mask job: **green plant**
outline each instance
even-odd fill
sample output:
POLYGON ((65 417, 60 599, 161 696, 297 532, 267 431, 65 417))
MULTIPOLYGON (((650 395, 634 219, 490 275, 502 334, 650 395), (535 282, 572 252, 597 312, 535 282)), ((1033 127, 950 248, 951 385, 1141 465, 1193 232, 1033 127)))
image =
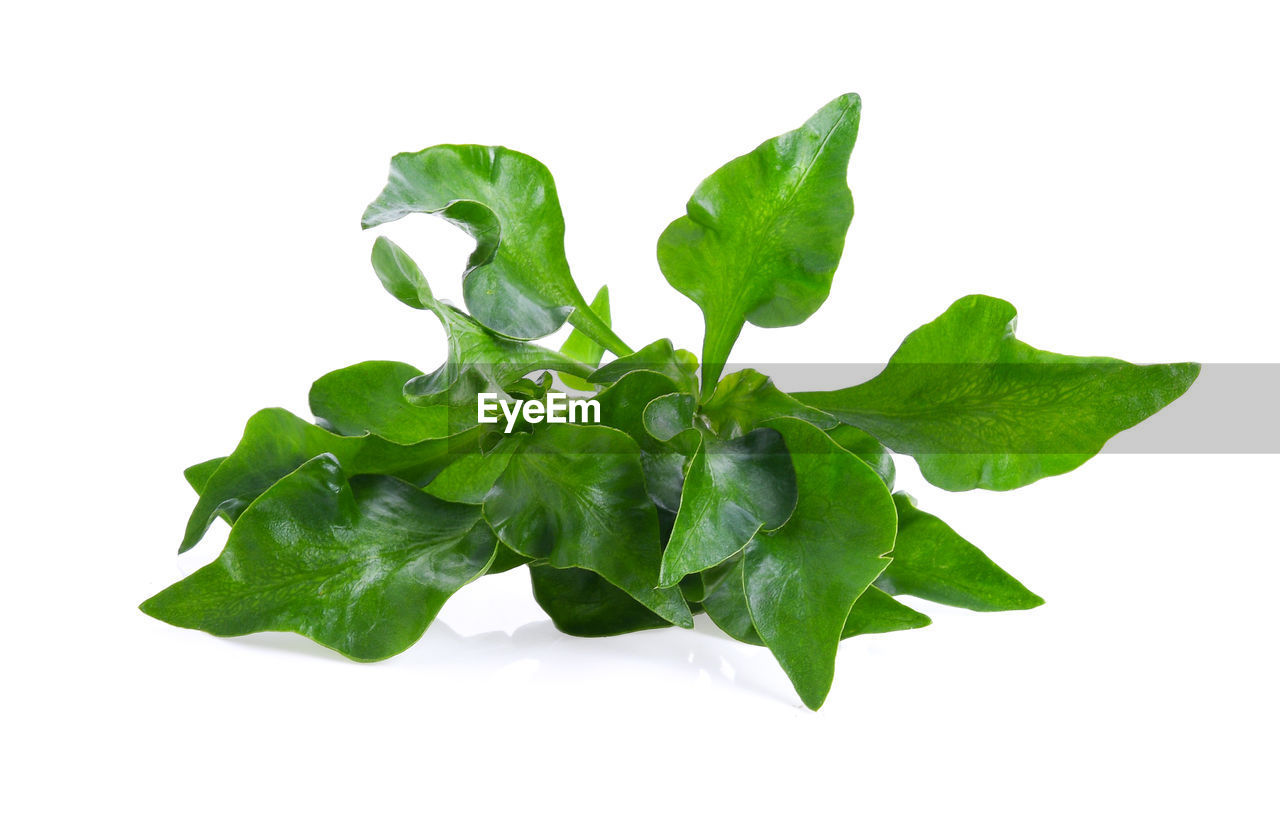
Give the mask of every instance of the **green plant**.
POLYGON ((404 304, 434 313, 448 331, 448 360, 429 375, 402 362, 367 362, 326 374, 310 390, 314 424, 277 408, 254 414, 234 452, 185 471, 199 497, 180 548, 190 549, 218 516, 234 526, 220 558, 141 604, 144 612, 172 624, 227 636, 265 630, 295 631, 356 660, 383 660, 414 644, 452 593, 478 577, 527 564, 536 599, 562 632, 590 637, 692 623, 701 611, 733 638, 770 648, 807 706, 818 709, 830 689, 837 646, 843 637, 924 627, 931 620, 895 599, 900 593, 978 611, 1027 609, 1043 601, 894 485, 893 452, 915 457, 926 480, 946 490, 1006 490, 1073 469, 1099 451, 1108 438, 1154 413, 1186 391, 1199 372, 1197 364, 1145 365, 1040 352, 1013 337, 1014 308, 992 297, 967 296, 907 338, 878 377, 842 390, 787 394, 754 369, 720 375, 744 323, 770 328, 800 324, 825 301, 854 210, 846 176, 859 122, 860 99, 852 93, 833 100, 798 129, 769 140, 708 176, 658 241, 658 261, 668 282, 699 305, 706 321, 701 360, 661 339, 634 352, 612 331, 607 290, 588 304, 570 276, 557 193, 548 170, 533 158, 501 147, 442 145, 393 157, 388 185, 363 215, 366 229, 421 212, 444 217, 476 238, 463 280, 467 312, 437 300, 416 264, 389 239, 377 238, 371 260, 384 287, 404 304), (512 422, 513 434, 477 420, 480 395, 541 400, 555 384, 550 373, 599 402, 600 424, 512 422), (568 321, 575 329, 559 352, 532 343, 568 321))

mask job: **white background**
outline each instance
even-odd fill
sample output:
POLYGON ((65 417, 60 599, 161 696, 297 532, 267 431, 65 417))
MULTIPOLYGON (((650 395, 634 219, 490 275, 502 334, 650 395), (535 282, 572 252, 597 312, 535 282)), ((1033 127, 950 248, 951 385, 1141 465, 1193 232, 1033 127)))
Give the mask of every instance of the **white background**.
MULTIPOLYGON (((697 350, 702 326, 695 306, 664 285, 653 244, 702 176, 850 89, 863 94, 862 130, 849 176, 859 211, 828 304, 801 328, 745 331, 735 353, 740 362, 875 362, 958 296, 981 291, 1016 303, 1024 340, 1057 351, 1155 361, 1275 362, 1279 159, 1277 15, 1261 3, 1097 3, 707 4, 666 4, 240 4, 41 3, 6 6, 0 26, 4 417, 2 801, 8 813, 523 812, 1276 813, 1276 456, 1103 455, 1072 474, 1008 494, 942 494, 903 461, 900 483, 1049 601, 1034 612, 979 615, 920 604, 936 621, 923 631, 859 638, 842 647, 835 687, 820 713, 805 711, 768 653, 728 641, 705 627, 585 641, 558 635, 533 603, 522 570, 464 588, 419 646, 381 665, 355 665, 288 634, 221 640, 147 619, 135 604, 218 553, 225 527, 180 561, 173 554, 192 500, 180 469, 231 449, 247 416, 267 404, 304 412, 311 379, 362 359, 400 359, 431 369, 444 354, 439 326, 386 296, 370 271, 357 217, 381 187, 390 155, 440 142, 502 143, 537 156, 555 172, 568 226, 568 253, 583 292, 610 284, 618 332, 635 347, 663 335, 697 350)), ((387 231, 419 258, 437 292, 458 300, 468 239, 450 226, 421 216, 387 231)))

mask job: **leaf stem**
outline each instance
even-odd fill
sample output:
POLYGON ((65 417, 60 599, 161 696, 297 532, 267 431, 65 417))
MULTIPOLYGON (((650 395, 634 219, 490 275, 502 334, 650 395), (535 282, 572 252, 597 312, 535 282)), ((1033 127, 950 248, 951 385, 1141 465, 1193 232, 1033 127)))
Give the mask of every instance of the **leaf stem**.
POLYGON ((632 349, 620 338, 589 308, 577 308, 570 314, 568 319, 570 323, 600 345, 619 357, 627 356, 633 353, 632 349))

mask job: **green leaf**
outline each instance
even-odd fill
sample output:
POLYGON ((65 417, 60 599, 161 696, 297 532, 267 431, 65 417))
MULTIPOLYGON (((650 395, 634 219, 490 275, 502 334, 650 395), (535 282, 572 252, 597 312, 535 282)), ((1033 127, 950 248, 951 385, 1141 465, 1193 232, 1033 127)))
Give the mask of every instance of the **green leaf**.
POLYGON ((415 405, 406 399, 403 392, 405 383, 423 374, 420 370, 405 363, 386 361, 368 361, 331 372, 314 382, 309 393, 309 402, 311 413, 340 435, 353 436, 371 433, 398 444, 408 445, 430 439, 448 436, 448 407, 443 405, 415 405))
POLYGON ((842 632, 842 639, 865 634, 875 634, 921 628, 930 624, 931 620, 928 616, 909 608, 874 586, 869 586, 853 605, 842 632))
POLYGON ((424 275, 417 264, 393 242, 383 239, 375 240, 373 251, 373 265, 375 272, 385 289, 403 303, 413 308, 425 310, 434 308, 436 302, 424 275))
MULTIPOLYGON (((582 362, 592 367, 598 366, 606 349, 579 329, 575 328, 560 349, 561 353, 571 358, 582 362)), ((611 326, 611 318, 609 294, 607 286, 602 286, 588 307, 604 325, 611 326)), ((561 374, 561 380, 566 387, 579 391, 595 391, 597 386, 581 378, 568 374, 561 374)))
POLYGON ((641 630, 669 627, 670 623, 594 572, 575 568, 558 569, 547 566, 531 566, 530 573, 535 599, 551 618, 557 629, 567 634, 583 637, 613 636, 641 630))
POLYGON ((692 438, 690 456, 696 449, 700 440, 700 435, 687 433, 696 430, 696 401, 692 395, 685 393, 672 393, 655 398, 644 408, 643 425, 649 435, 662 442, 671 442, 679 437, 692 438))
POLYGON ((505 470, 512 455, 521 441, 519 436, 502 436, 494 447, 486 451, 476 451, 463 455, 444 468, 424 489, 428 493, 444 500, 458 503, 481 504, 495 482, 505 470))
POLYGON ((803 420, 822 429, 834 428, 839 423, 831 415, 808 406, 777 388, 770 378, 753 369, 744 369, 725 376, 716 386, 715 391, 702 409, 713 431, 723 436, 740 436, 758 427, 763 423, 776 418, 789 417, 803 420))
POLYGON ((706 433, 686 473, 679 508, 669 542, 662 558, 659 586, 673 586, 687 575, 709 569, 740 551, 761 530, 774 530, 786 523, 797 504, 796 473, 780 432, 769 428, 760 428, 744 436, 725 441, 706 433))
POLYGON ((525 557, 499 542, 494 559, 485 574, 499 574, 524 565, 531 563, 532 559, 525 557))
MULTIPOLYGON (((203 493, 209 479, 227 457, 217 457, 189 467, 184 472, 184 477, 197 494, 197 496, 203 493)), ((234 524, 235 519, 230 512, 220 511, 215 516, 220 517, 230 525, 234 524)))
POLYGON ((660 236, 657 249, 659 264, 669 284, 698 304, 704 313, 703 394, 710 394, 745 321, 765 328, 798 325, 816 311, 827 298, 853 214, 853 201, 847 182, 848 165, 860 121, 860 100, 856 94, 845 94, 825 106, 799 128, 767 141, 751 152, 725 164, 699 185, 686 205, 687 214, 673 221, 660 236))
POLYGON ((184 470, 184 477, 188 483, 198 495, 203 492, 205 486, 212 475, 227 457, 215 457, 215 458, 190 466, 184 470))
POLYGON ((823 702, 833 679, 836 649, 853 603, 888 565, 896 528, 896 514, 891 496, 878 475, 860 459, 832 442, 822 431, 803 421, 787 418, 767 423, 783 435, 794 462, 799 500, 788 522, 775 532, 760 532, 743 551, 744 587, 753 624, 792 681, 805 705, 816 710, 823 702))
POLYGON ((683 627, 692 627, 692 615, 677 589, 656 589, 661 552, 657 513, 645 490, 639 447, 628 435, 611 427, 566 425, 538 425, 535 432, 526 437, 484 501, 484 515, 503 542, 517 552, 557 568, 577 567, 594 571, 664 618, 683 627))
POLYGON ((895 452, 913 455, 927 481, 950 491, 975 489, 1008 490, 1074 469, 1097 453, 1109 438, 1154 414, 1186 391, 1199 373, 1199 364, 1137 365, 1107 357, 1073 357, 1038 350, 1014 338, 1016 310, 1004 300, 976 295, 959 299, 941 317, 909 334, 880 375, 863 384, 836 391, 796 394, 798 398, 872 434, 895 452))
POLYGON ((233 522, 252 501, 280 479, 322 452, 333 454, 348 474, 384 473, 423 485, 455 458, 476 448, 479 432, 469 431, 449 438, 427 440, 414 445, 399 445, 375 436, 346 437, 334 434, 279 408, 267 408, 251 417, 235 450, 209 477, 189 520, 179 552, 186 552, 201 539, 216 516, 222 514, 233 522))
MULTIPOLYGON (((414 377, 403 385, 403 392, 408 401, 417 406, 441 406, 446 409, 449 428, 455 432, 476 425, 478 393, 496 393, 501 399, 510 396, 508 389, 519 389, 521 379, 527 374, 546 369, 586 376, 592 372, 592 367, 552 350, 534 344, 497 335, 463 312, 443 302, 430 299, 422 303, 441 320, 448 339, 447 361, 432 373, 414 377)), ((375 267, 393 265, 398 269, 413 263, 400 248, 388 239, 381 237, 376 240, 372 260, 375 267)), ((385 277, 392 273, 382 268, 378 276, 385 277)))
POLYGON ((696 393, 697 388, 696 381, 697 359, 692 353, 682 349, 676 350, 669 339, 660 339, 631 354, 620 357, 597 369, 586 378, 590 383, 603 384, 616 382, 628 374, 638 371, 647 371, 665 376, 683 392, 696 393))
MULTIPOLYGON (((703 607, 715 624, 724 632, 739 641, 758 646, 765 646, 752 621, 747 603, 743 581, 742 558, 735 558, 705 574, 715 576, 708 580, 710 589, 702 600, 703 607)), ((854 603, 841 631, 841 640, 864 634, 875 634, 919 628, 931 624, 929 617, 907 607, 873 585, 867 588, 854 603)))
POLYGON ((1042 604, 1043 600, 994 563, 980 550, 958 534, 942 520, 917 508, 915 500, 907 493, 896 493, 894 499, 898 514, 898 532, 891 563, 875 584, 890 594, 907 594, 938 603, 980 611, 997 611, 1030 609, 1042 604))
POLYGON ((356 660, 380 660, 399 653, 417 641, 450 595, 483 572, 495 552, 496 540, 482 520, 479 507, 444 503, 397 479, 384 476, 360 477, 347 481, 336 458, 325 453, 309 461, 268 489, 240 516, 219 559, 141 604, 143 612, 171 624, 227 637, 261 631, 294 631, 356 660))
POLYGON ((881 478, 889 490, 893 489, 896 476, 896 468, 890 453, 879 441, 864 431, 849 425, 840 425, 826 431, 829 437, 842 447, 857 456, 870 466, 881 478))
MULTIPOLYGON (((621 356, 631 350, 590 310, 572 278, 564 249, 565 226, 554 182, 548 169, 534 158, 506 148, 471 145, 439 145, 414 153, 402 153, 393 157, 387 186, 363 214, 362 227, 369 228, 394 221, 414 212, 439 215, 469 233, 478 242, 463 277, 464 298, 468 309, 481 324, 497 333, 519 339, 536 339, 556 331, 567 319, 593 339, 621 356)), ((393 266, 378 272, 388 289, 401 300, 425 297, 415 285, 404 282, 393 266)))
POLYGON ((740 554, 703 573, 706 591, 702 602, 703 608, 718 628, 736 640, 756 646, 766 646, 752 621, 746 597, 743 575, 742 558, 740 554))
POLYGON ((675 512, 679 505, 684 475, 685 452, 681 447, 662 443, 647 432, 644 421, 647 407, 657 400, 672 393, 676 386, 668 376, 645 370, 638 370, 627 373, 595 397, 600 405, 601 424, 614 428, 628 434, 641 450, 641 462, 648 494, 659 507, 675 512))

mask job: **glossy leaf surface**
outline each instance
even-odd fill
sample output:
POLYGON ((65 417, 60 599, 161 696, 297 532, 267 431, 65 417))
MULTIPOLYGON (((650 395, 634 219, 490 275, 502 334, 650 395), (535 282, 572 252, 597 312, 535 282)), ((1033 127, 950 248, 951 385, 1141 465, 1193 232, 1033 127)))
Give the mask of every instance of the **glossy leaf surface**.
MULTIPOLYGON (((393 157, 387 186, 364 213, 361 226, 368 228, 391 222, 413 213, 435 214, 462 228, 477 241, 464 274, 464 297, 468 310, 484 326, 500 334, 519 339, 535 339, 552 333, 568 319, 602 345, 622 355, 630 350, 588 308, 571 275, 564 248, 565 226, 554 181, 546 167, 532 157, 506 148, 474 145, 439 145, 414 153, 402 153, 393 157)), ((412 297, 422 297, 415 287, 398 286, 412 297)), ((398 277, 389 269, 382 279, 398 277)))
POLYGON ((668 376, 645 370, 631 371, 598 394, 602 424, 625 432, 639 447, 647 492, 656 505, 674 513, 679 505, 684 476, 685 453, 679 446, 663 443, 648 433, 644 420, 648 406, 654 402, 672 394, 677 387, 668 376))
POLYGON ((798 398, 872 434, 892 450, 914 456, 929 482, 953 492, 977 488, 1007 490, 1072 470, 1096 454, 1109 438, 1155 413, 1187 390, 1199 372, 1198 364, 1136 365, 1106 357, 1074 357, 1038 350, 1014 338, 1016 310, 1006 301, 984 296, 968 296, 956 302, 941 317, 909 334, 882 373, 866 383, 837 391, 799 394, 798 398))
POLYGON ((331 372, 315 381, 309 393, 309 405, 313 415, 326 423, 330 429, 341 435, 354 436, 371 433, 398 444, 411 444, 448 435, 448 407, 443 405, 415 405, 404 397, 404 386, 408 381, 423 374, 419 369, 405 363, 388 361, 368 361, 331 372))
POLYGON ((822 429, 831 429, 839 423, 832 415, 811 407, 777 388, 769 377, 753 369, 744 369, 725 376, 717 385, 714 392, 702 409, 713 431, 723 436, 740 436, 758 427, 769 420, 785 417, 800 419, 822 429))
POLYGON ((980 550, 958 534, 942 520, 919 509, 910 494, 896 493, 894 499, 898 514, 898 532, 891 563, 875 584, 890 594, 907 594, 938 603, 980 611, 996 611, 1030 609, 1042 604, 1043 600, 998 566, 980 550))
MULTIPOLYGON (((587 376, 593 368, 558 352, 534 344, 497 335, 463 312, 446 303, 431 298, 423 300, 423 307, 433 312, 441 321, 448 339, 447 357, 444 364, 431 373, 414 377, 403 385, 404 396, 415 406, 444 406, 450 431, 457 431, 476 424, 477 395, 481 392, 508 395, 508 389, 517 389, 524 375, 547 369, 587 376)), ((393 266, 398 271, 414 263, 400 248, 388 239, 380 237, 376 242, 372 258, 375 268, 393 266)), ((378 271, 381 278, 394 273, 385 268, 378 271)))
POLYGON ((686 206, 686 214, 672 222, 660 236, 657 250, 660 267, 669 284, 698 304, 704 313, 703 392, 709 395, 746 320, 763 327, 791 326, 805 321, 826 300, 853 214, 853 202, 847 181, 848 165, 859 125, 860 101, 856 94, 845 94, 822 108, 798 129, 766 141, 750 153, 728 162, 699 184, 686 206))
POLYGON ((267 490, 240 516, 219 559, 141 604, 143 612, 174 625, 230 636, 262 631, 294 631, 356 660, 380 660, 401 652, 417 641, 450 595, 482 573, 493 556, 497 542, 475 506, 450 504, 426 495, 412 485, 388 476, 357 477, 348 483, 335 457, 325 454, 306 463, 267 490))
POLYGON ((443 469, 424 489, 427 493, 448 501, 471 504, 482 504, 493 485, 506 468, 512 455, 522 440, 517 436, 501 436, 495 446, 488 450, 477 450, 457 458, 443 469))
POLYGON ((668 627, 672 624, 596 573, 588 570, 575 568, 559 569, 547 566, 530 566, 530 574, 535 599, 560 631, 580 637, 603 637, 650 629, 668 627))
MULTIPOLYGON (((764 642, 756 630, 746 601, 741 558, 735 558, 710 573, 716 577, 709 581, 710 589, 702 601, 703 608, 722 631, 739 641, 753 645, 764 646, 764 642)), ((841 633, 841 640, 864 634, 872 634, 920 628, 931 624, 931 618, 899 602, 873 585, 867 588, 853 604, 841 633)))
POLYGON ((628 374, 638 371, 647 371, 667 377, 683 392, 696 393, 697 359, 693 354, 683 349, 675 349, 669 339, 660 339, 631 354, 620 357, 597 369, 587 378, 590 383, 603 384, 616 382, 628 374))
POLYGON ((657 513, 645 490, 639 447, 626 433, 604 426, 542 425, 526 438, 484 501, 484 515, 503 542, 526 557, 540 559, 557 568, 577 567, 594 571, 667 620, 687 628, 693 624, 689 609, 677 589, 657 589, 660 543, 657 513))
POLYGON ((232 454, 209 476, 189 520, 179 552, 184 552, 196 544, 217 515, 223 513, 232 521, 256 498, 277 481, 307 461, 323 453, 333 454, 348 474, 383 473, 424 484, 456 457, 476 448, 477 433, 467 432, 450 438, 429 440, 410 446, 399 445, 375 436, 346 437, 334 434, 279 408, 269 408, 258 412, 248 422, 241 440, 232 454))
POLYGON ((673 586, 687 575, 709 569, 740 551, 761 530, 774 530, 786 523, 797 503, 796 473, 781 434, 772 428, 760 428, 740 437, 725 441, 707 433, 689 465, 673 529, 662 559, 660 585, 673 586))
POLYGON ((887 566, 896 530, 896 514, 891 496, 878 475, 860 459, 832 442, 820 429, 797 419, 777 419, 767 424, 782 433, 794 462, 799 500, 788 522, 775 532, 762 532, 743 550, 744 585, 751 617, 756 629, 789 676, 806 706, 815 709, 823 703, 833 678, 836 649, 853 603, 887 566))

